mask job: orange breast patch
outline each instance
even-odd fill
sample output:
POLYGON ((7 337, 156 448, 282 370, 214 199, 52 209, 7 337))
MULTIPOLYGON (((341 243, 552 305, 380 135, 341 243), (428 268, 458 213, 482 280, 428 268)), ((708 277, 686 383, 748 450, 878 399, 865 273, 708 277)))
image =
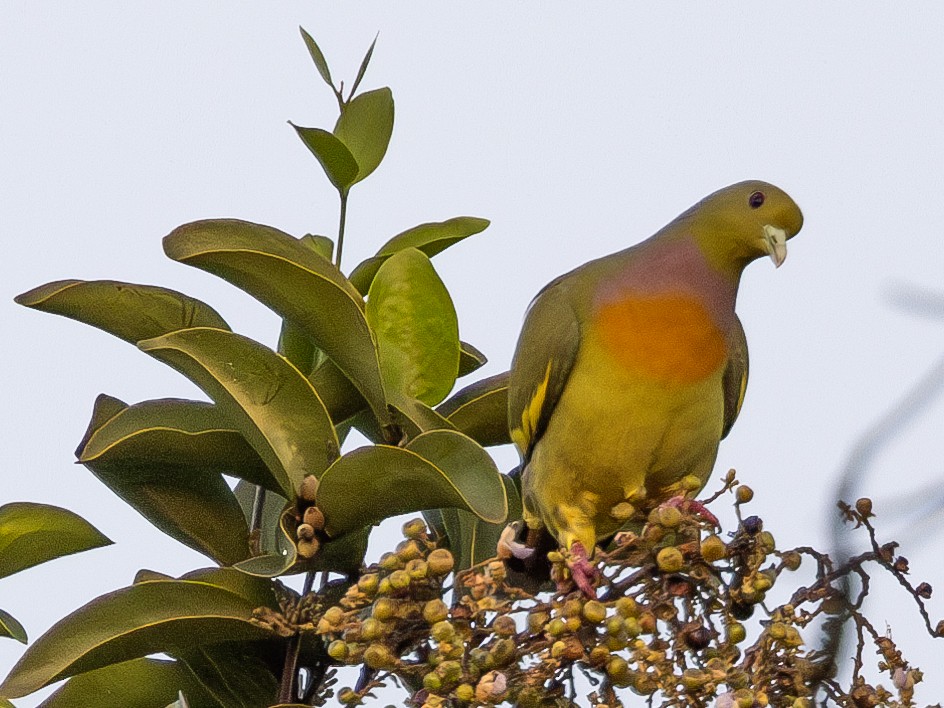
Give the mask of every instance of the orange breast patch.
POLYGON ((643 297, 635 295, 606 304, 599 308, 594 318, 594 328, 604 347, 613 357, 628 369, 635 370, 667 383, 680 384, 694 383, 714 373, 726 359, 727 347, 724 335, 701 303, 689 297, 678 295, 643 297))

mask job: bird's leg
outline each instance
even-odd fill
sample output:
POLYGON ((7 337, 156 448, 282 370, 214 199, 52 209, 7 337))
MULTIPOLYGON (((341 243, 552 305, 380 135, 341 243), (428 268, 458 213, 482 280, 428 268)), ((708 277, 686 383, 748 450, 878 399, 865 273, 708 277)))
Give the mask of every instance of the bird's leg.
POLYGON ((665 502, 665 505, 677 508, 682 511, 690 512, 713 525, 720 528, 720 523, 716 516, 703 504, 696 500, 689 499, 682 495, 678 495, 665 502))
POLYGON ((570 556, 568 560, 568 565, 574 582, 587 598, 596 599, 595 583, 599 578, 599 570, 591 561, 584 545, 579 541, 573 541, 570 547, 570 556))

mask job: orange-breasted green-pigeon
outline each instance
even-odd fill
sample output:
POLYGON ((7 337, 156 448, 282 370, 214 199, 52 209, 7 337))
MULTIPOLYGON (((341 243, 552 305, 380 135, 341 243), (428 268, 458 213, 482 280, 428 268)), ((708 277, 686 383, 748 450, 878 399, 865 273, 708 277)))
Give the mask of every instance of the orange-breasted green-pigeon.
POLYGON ((713 468, 719 445, 738 417, 748 377, 748 347, 735 307, 742 269, 765 254, 779 267, 786 257, 786 242, 800 230, 804 218, 794 200, 778 187, 761 181, 745 181, 719 190, 692 207, 647 240, 619 252, 588 263, 552 281, 536 297, 528 310, 511 368, 508 411, 511 436, 522 457, 522 493, 525 522, 530 530, 547 529, 570 554, 573 579, 589 594, 592 568, 587 561, 598 541, 614 534, 626 520, 627 510, 692 495, 692 477, 705 484, 713 468))

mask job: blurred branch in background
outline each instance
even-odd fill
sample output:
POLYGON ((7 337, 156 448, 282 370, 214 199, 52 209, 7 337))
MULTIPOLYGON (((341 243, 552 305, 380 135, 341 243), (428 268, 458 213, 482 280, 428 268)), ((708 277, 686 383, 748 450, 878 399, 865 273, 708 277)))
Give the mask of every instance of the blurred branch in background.
MULTIPOLYGON (((854 444, 843 467, 832 498, 841 502, 851 503, 864 495, 865 483, 880 453, 912 423, 920 417, 939 396, 944 388, 944 355, 913 386, 901 399, 887 410, 854 444)), ((888 288, 886 296, 891 305, 908 313, 944 321, 944 294, 905 283, 895 283, 888 288)), ((917 521, 930 517, 944 506, 944 497, 939 484, 932 484, 892 499, 882 505, 908 520, 903 533, 917 521)), ((837 563, 843 563, 853 554, 843 516, 835 514, 832 529, 833 557, 837 563)), ((838 622, 827 625, 824 649, 835 662, 842 647, 845 623, 838 622)), ((851 598, 853 591, 847 578, 844 589, 847 598, 851 598)))

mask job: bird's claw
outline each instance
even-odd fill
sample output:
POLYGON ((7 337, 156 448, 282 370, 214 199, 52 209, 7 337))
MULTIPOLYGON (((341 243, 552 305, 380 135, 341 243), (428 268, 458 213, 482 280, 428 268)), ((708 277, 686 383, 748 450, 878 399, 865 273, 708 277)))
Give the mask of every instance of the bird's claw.
POLYGON ((599 570, 590 560, 586 550, 581 542, 575 540, 570 547, 571 552, 568 564, 573 581, 588 599, 596 599, 595 583, 599 578, 599 570))
POLYGON ((691 513, 716 527, 720 528, 720 523, 717 517, 702 503, 697 500, 688 499, 680 494, 668 500, 665 505, 677 508, 682 511, 691 513))

